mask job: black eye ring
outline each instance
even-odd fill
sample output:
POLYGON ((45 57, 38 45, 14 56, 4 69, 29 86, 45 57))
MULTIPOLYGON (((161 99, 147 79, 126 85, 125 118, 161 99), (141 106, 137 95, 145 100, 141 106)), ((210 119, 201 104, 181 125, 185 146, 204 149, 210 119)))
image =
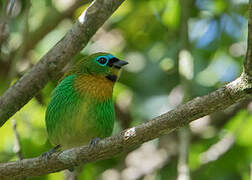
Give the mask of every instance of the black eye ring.
POLYGON ((106 56, 99 56, 96 60, 97 63, 102 66, 106 66, 109 60, 106 56))

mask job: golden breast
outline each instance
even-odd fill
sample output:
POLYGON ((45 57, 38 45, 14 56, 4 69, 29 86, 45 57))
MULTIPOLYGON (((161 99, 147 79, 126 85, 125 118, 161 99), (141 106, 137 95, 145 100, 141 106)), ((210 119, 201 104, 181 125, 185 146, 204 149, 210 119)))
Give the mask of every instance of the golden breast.
POLYGON ((114 82, 111 81, 106 78, 106 77, 98 75, 79 75, 75 80, 74 85, 76 89, 77 90, 81 93, 90 95, 92 97, 100 100, 104 100, 108 99, 112 97, 114 82))

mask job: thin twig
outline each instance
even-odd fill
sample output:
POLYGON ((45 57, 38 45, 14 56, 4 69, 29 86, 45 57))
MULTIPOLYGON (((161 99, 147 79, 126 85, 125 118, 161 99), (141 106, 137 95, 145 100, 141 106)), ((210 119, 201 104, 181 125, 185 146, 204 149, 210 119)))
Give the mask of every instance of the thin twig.
POLYGON ((249 77, 249 81, 252 81, 252 48, 250 47, 252 43, 252 33, 249 32, 252 32, 252 1, 250 0, 249 3, 249 9, 248 26, 248 38, 247 43, 249 48, 247 50, 246 57, 244 63, 244 71, 249 77))
MULTIPOLYGON (((26 46, 22 46, 18 49, 18 51, 13 58, 11 62, 10 71, 9 69, 7 84, 7 88, 10 84, 12 79, 16 76, 17 72, 16 65, 18 61, 18 60, 22 60, 25 51, 24 47, 26 46)), ((26 5, 24 15, 25 13, 24 20, 25 23, 24 28, 22 34, 23 40, 23 44, 25 45, 27 43, 29 36, 29 22, 28 24, 29 19, 29 15, 31 4, 30 0, 26 0, 26 5)))
MULTIPOLYGON (((180 5, 181 9, 180 14, 180 31, 179 36, 180 40, 178 41, 182 44, 178 50, 177 56, 178 62, 178 70, 180 77, 181 83, 183 88, 184 94, 183 102, 186 102, 192 98, 192 86, 191 79, 194 76, 190 77, 189 77, 188 73, 185 73, 185 68, 190 75, 193 75, 193 58, 189 58, 185 59, 184 54, 190 52, 190 45, 188 31, 188 22, 191 15, 191 9, 192 11, 191 3, 192 5, 192 0, 180 0, 180 5), (182 64, 186 62, 184 61, 188 62, 189 66, 186 67, 182 64)), ((188 162, 189 156, 189 151, 191 136, 191 132, 188 126, 182 128, 178 130, 179 141, 179 145, 178 149, 179 151, 178 156, 177 173, 178 171, 177 180, 190 180, 190 171, 188 162)))
POLYGON ((15 0, 9 0, 9 2, 7 8, 7 13, 6 11, 7 16, 9 16, 10 17, 12 13, 13 7, 14 9, 15 0))
POLYGON ((144 179, 148 176, 154 173, 163 167, 168 164, 168 163, 171 159, 172 152, 168 151, 167 152, 164 148, 156 147, 155 144, 151 141, 148 142, 143 144, 140 147, 133 151, 127 154, 126 159, 125 157, 126 164, 125 168, 119 173, 121 167, 118 167, 118 174, 120 177, 120 179, 127 180, 131 180, 144 179))
POLYGON ((65 170, 64 172, 65 178, 65 180, 77 180, 78 178, 75 174, 74 172, 70 172, 69 170, 65 170))
POLYGON ((252 162, 250 165, 250 180, 252 180, 252 162))
POLYGON ((12 11, 15 3, 15 0, 8 0, 10 1, 6 1, 5 6, 4 4, 3 8, 4 6, 2 16, 0 20, 0 50, 2 46, 7 39, 9 35, 9 23, 11 16, 12 11))
MULTIPOLYGON (((21 149, 20 136, 17 130, 17 126, 16 119, 11 119, 13 131, 15 135, 14 152, 15 152, 19 160, 23 160, 22 155, 21 149)), ((12 79, 15 75, 16 73, 16 63, 19 58, 22 57, 23 51, 19 50, 21 51, 17 54, 19 56, 15 56, 11 63, 10 73, 8 74, 7 85, 9 85, 10 84, 12 79)), ((28 27, 28 18, 30 6, 30 2, 31 1, 27 0, 27 6, 25 10, 25 27, 23 33, 24 40, 25 39, 27 39, 28 27)), ((9 7, 9 11, 12 11, 14 4, 10 4, 9 7)), ((11 0, 11 3, 15 3, 15 0, 11 0)))
POLYGON ((200 160, 202 165, 205 165, 211 162, 215 161, 224 154, 234 145, 236 137, 233 133, 227 133, 222 139, 215 144, 211 146, 208 150, 200 155, 200 160))
POLYGON ((20 136, 17 130, 17 126, 16 121, 17 120, 13 119, 10 121, 12 122, 12 126, 15 136, 14 152, 15 152, 19 160, 22 160, 23 159, 21 149, 20 136))
POLYGON ((179 156, 177 169, 178 171, 178 175, 177 180, 190 180, 190 172, 188 162, 189 150, 189 146, 191 133, 188 127, 187 126, 180 129, 179 130, 179 143, 180 141, 179 147, 179 151, 178 158, 179 156))
POLYGON ((78 180, 78 178, 82 171, 84 166, 84 164, 83 164, 79 166, 74 168, 74 171, 70 172, 71 171, 67 170, 64 171, 65 175, 65 180, 78 180))

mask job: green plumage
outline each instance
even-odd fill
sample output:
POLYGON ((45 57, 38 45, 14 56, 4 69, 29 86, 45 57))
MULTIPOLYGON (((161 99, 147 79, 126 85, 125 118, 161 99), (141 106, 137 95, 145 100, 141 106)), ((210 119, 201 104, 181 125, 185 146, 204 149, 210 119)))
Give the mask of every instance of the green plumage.
POLYGON ((99 57, 108 56, 108 61, 115 57, 109 54, 98 53, 80 61, 63 79, 54 90, 52 94, 51 100, 47 108, 46 115, 46 124, 49 140, 55 145, 59 145, 64 149, 78 146, 86 144, 96 137, 103 138, 111 135, 113 129, 115 116, 114 113, 114 107, 112 97, 112 91, 114 84, 109 77, 112 75, 117 76, 119 70, 116 70, 112 67, 103 66, 95 62, 99 57), (95 67, 97 66, 99 73, 95 73, 95 67), (102 73, 101 67, 105 69, 102 73), (89 71, 93 68, 92 72, 89 71))

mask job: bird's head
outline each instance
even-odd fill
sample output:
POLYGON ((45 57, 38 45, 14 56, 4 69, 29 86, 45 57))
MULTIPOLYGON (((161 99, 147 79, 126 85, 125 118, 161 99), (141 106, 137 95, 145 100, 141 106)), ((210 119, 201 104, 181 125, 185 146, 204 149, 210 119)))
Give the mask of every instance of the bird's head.
POLYGON ((99 52, 101 53, 96 53, 89 56, 81 60, 75 65, 74 70, 76 72, 80 74, 85 74, 94 75, 103 76, 112 81, 115 82, 118 78, 121 67, 127 64, 128 64, 128 62, 121 60, 108 53, 99 52))

